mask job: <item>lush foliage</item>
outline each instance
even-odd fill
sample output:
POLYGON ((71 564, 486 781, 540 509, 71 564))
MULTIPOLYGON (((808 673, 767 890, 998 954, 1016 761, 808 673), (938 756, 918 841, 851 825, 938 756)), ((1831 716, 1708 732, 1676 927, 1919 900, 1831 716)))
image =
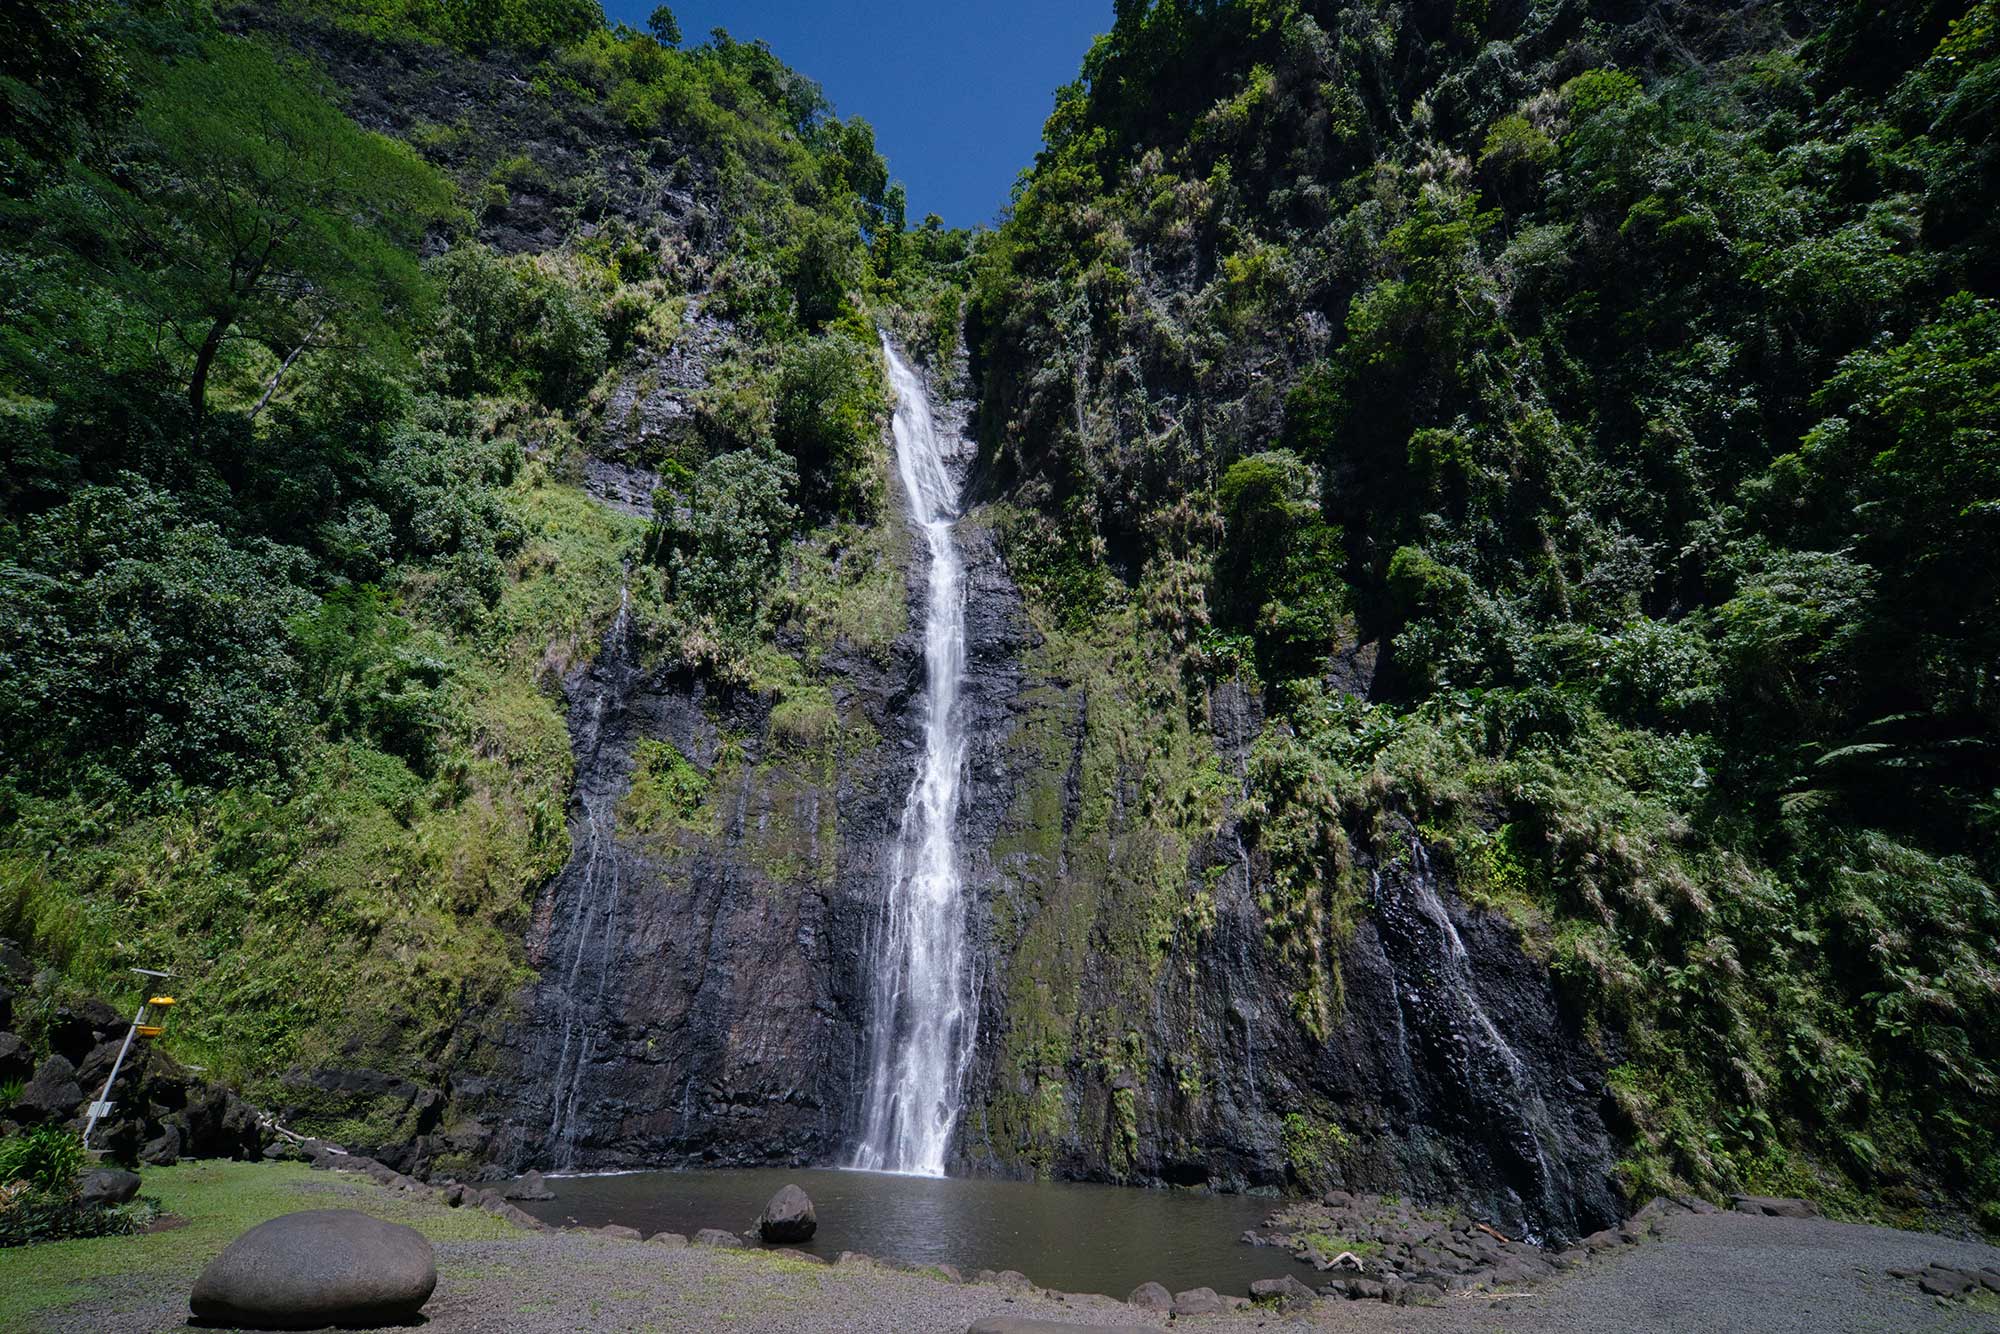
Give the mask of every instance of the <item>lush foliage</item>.
MULTIPOLYGON (((531 897, 565 859, 571 756, 559 686, 627 602, 657 649, 738 673, 769 632, 795 541, 820 521, 866 522, 880 503, 885 387, 862 297, 884 229, 903 225, 867 125, 836 118, 817 89, 757 45, 721 35, 686 51, 664 7, 647 35, 607 24, 594 0, 272 0, 215 14, 205 0, 98 0, 11 8, 0 22, 0 176, 0 751, 0 925, 60 970, 60 988, 92 988, 137 963, 181 972, 177 1051, 268 1096, 286 1068, 338 1058, 427 1079, 475 1040, 464 1016, 493 1012, 518 990, 531 897), (690 333, 707 372, 685 389, 694 409, 629 456, 667 479, 653 528, 584 496, 581 438, 610 429, 614 391, 641 385, 690 333), (510 105, 445 124, 405 117, 402 138, 364 130, 340 108, 350 90, 293 51, 384 52, 510 105), (603 165, 527 154, 507 136, 522 125, 602 136, 645 185, 616 200, 603 165)), ((411 1129, 365 1119, 322 1127, 366 1143, 411 1129)))
POLYGON ((2000 1142, 1982 1109, 2000 1088, 1992 949, 2000 923, 2000 708, 1993 690, 1999 363, 1993 302, 2000 29, 1992 3, 1797 5, 1791 29, 1768 6, 1653 3, 1637 18, 1604 6, 1134 0, 1057 100, 1043 152, 971 276, 984 449, 999 481, 1036 510, 1010 554, 1024 585, 1064 617, 1095 579, 1146 608, 1191 685, 1249 671, 1276 713, 1254 756, 1246 812, 1270 875, 1269 930, 1300 972, 1301 1019, 1315 1023, 1339 991, 1331 951, 1359 910, 1348 845, 1396 858, 1412 825, 1448 855, 1464 890, 1512 913, 1616 1054, 1632 1187, 1783 1185, 1861 1206, 1914 1210, 1932 1180, 2000 1226, 2000 1142))

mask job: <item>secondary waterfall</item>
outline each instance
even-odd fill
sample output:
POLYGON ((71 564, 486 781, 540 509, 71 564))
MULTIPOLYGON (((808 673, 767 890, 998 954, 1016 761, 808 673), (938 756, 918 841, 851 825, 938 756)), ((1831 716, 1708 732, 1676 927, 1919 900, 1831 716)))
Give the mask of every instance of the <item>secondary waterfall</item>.
POLYGON ((897 468, 913 519, 928 547, 929 567, 925 630, 924 749, 902 816, 883 918, 876 934, 870 1041, 871 1070, 863 1128, 853 1165, 861 1169, 941 1176, 959 1109, 965 1067, 973 1049, 976 1014, 969 995, 966 954, 967 916, 955 840, 966 739, 956 708, 965 672, 964 570, 953 536, 959 497, 931 413, 926 387, 885 337, 883 347, 896 397, 893 427, 897 468))
POLYGON ((575 801, 580 820, 572 820, 573 857, 556 882, 558 902, 567 902, 568 914, 553 930, 561 971, 544 979, 560 978, 549 999, 560 1018, 560 1039, 542 1057, 554 1056, 553 1068, 547 1069, 553 1102, 546 1143, 551 1167, 573 1168, 586 1086, 598 1056, 599 1037, 608 1024, 607 1005, 614 962, 620 946, 619 927, 623 868, 615 838, 617 801, 630 784, 624 768, 615 765, 608 771, 600 762, 607 730, 638 672, 633 653, 629 587, 621 590, 620 607, 605 637, 591 676, 587 710, 577 737, 578 779, 575 801))

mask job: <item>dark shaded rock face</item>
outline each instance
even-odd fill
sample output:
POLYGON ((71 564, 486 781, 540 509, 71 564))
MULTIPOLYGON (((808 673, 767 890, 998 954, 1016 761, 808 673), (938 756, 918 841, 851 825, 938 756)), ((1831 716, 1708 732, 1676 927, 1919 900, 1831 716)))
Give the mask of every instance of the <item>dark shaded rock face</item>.
POLYGON ((417 1315, 434 1291, 437 1279, 433 1247, 417 1230, 347 1209, 296 1213, 269 1220, 236 1239, 202 1271, 193 1288, 190 1304, 197 1321, 262 1329, 367 1328, 404 1322, 417 1315))

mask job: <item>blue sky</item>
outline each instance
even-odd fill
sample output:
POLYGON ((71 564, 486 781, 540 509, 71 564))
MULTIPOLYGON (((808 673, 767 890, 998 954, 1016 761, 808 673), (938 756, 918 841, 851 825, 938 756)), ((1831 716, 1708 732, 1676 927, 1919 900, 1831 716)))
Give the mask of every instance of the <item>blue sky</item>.
MULTIPOLYGON (((1006 0, 1002 3, 941 0, 669 0, 689 45, 699 43, 717 25, 739 40, 765 39, 780 58, 820 83, 842 116, 859 114, 872 124, 893 176, 907 184, 911 222, 934 210, 954 227, 989 222, 1006 203, 1015 176, 1033 160, 1056 88, 1074 78, 1092 38, 1111 26, 1113 0, 1006 0)), ((608 16, 642 27, 656 0, 604 0, 608 16)))

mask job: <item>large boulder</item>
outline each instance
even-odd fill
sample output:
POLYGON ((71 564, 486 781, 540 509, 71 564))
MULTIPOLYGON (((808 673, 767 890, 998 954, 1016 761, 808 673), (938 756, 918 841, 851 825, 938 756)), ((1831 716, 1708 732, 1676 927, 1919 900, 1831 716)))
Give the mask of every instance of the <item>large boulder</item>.
POLYGON ((501 1192, 505 1200, 537 1202, 555 1200, 556 1194, 548 1189, 542 1173, 530 1171, 518 1180, 506 1186, 501 1192))
POLYGON ((779 1190, 768 1202, 758 1222, 758 1231, 766 1243, 791 1244, 809 1241, 816 1231, 816 1213, 810 1197, 798 1186, 789 1184, 779 1190))
POLYGON ((1161 1312, 1168 1312, 1173 1308, 1174 1298, 1163 1285, 1157 1282, 1149 1281, 1138 1286, 1127 1298, 1128 1304, 1145 1309, 1161 1312))
POLYGON ((141 1179, 136 1173, 115 1169, 101 1169, 89 1172, 80 1183, 79 1198, 85 1204, 108 1206, 127 1203, 135 1197, 141 1185, 141 1179))
POLYGON ((204 1269, 194 1285, 190 1303, 194 1316, 205 1323, 266 1329, 365 1328, 404 1323, 415 1317, 434 1291, 437 1279, 433 1247, 417 1230, 349 1210, 322 1210, 290 1214, 269 1220, 239 1237, 204 1269))
POLYGON ((84 1093, 75 1076, 75 1069, 71 1062, 60 1055, 51 1055, 42 1061, 17 1100, 16 1107, 26 1114, 26 1118, 41 1121, 61 1121, 70 1119, 84 1099, 84 1093))

